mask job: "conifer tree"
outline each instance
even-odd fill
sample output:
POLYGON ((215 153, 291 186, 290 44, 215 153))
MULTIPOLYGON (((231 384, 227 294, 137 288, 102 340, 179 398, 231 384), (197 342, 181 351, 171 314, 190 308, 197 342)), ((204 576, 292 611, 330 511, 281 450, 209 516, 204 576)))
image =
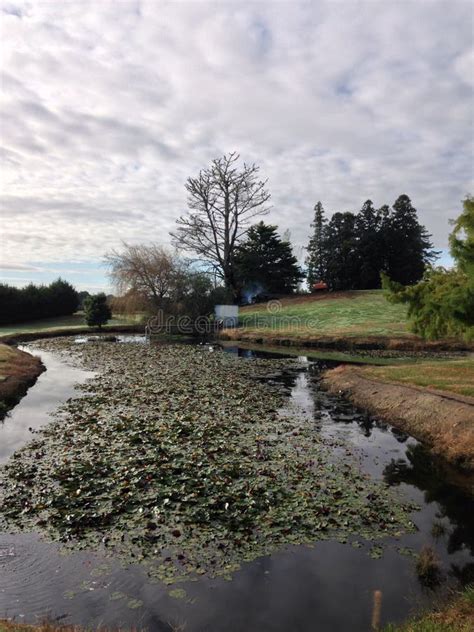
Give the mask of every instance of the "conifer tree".
POLYGON ((431 263, 439 255, 433 249, 428 232, 418 221, 416 209, 412 206, 410 198, 404 194, 399 196, 393 205, 393 210, 388 219, 388 224, 385 232, 388 261, 386 271, 391 279, 403 285, 412 285, 422 278, 426 265, 431 263))
POLYGON ((462 336, 469 340, 474 338, 474 198, 468 196, 464 201, 464 211, 454 223, 454 229, 450 237, 451 253, 456 263, 456 268, 449 270, 439 267, 428 267, 421 281, 415 285, 407 287, 382 274, 383 287, 388 291, 388 299, 393 302, 399 302, 408 304, 408 314, 413 332, 429 339, 433 339, 449 336, 462 336))
POLYGON ((306 259, 307 271, 307 281, 310 291, 313 285, 319 281, 325 281, 327 270, 326 241, 327 237, 326 233, 327 221, 322 203, 318 201, 314 208, 314 218, 311 226, 313 230, 307 249, 308 254, 306 259))
POLYGON ((331 289, 336 290, 343 290, 358 289, 358 263, 357 244, 355 230, 355 226, 356 218, 354 214, 349 212, 341 213, 339 212, 334 214, 328 224, 325 242, 325 247, 327 254, 327 265, 326 280, 331 289))
POLYGON ((101 330, 102 325, 106 324, 112 316, 111 310, 107 302, 107 297, 103 292, 95 295, 91 295, 86 298, 84 302, 84 313, 86 322, 89 327, 93 327, 97 326, 101 330))
POLYGON ((252 286, 261 286, 264 291, 277 293, 290 293, 294 291, 304 276, 292 251, 291 244, 281 239, 277 232, 277 226, 267 225, 262 221, 250 228, 246 241, 236 249, 235 258, 235 269, 240 288, 252 286))
POLYGON ((355 227, 358 270, 358 287, 365 289, 372 289, 380 287, 380 272, 383 267, 382 225, 381 216, 375 209, 371 200, 367 200, 356 217, 355 227))

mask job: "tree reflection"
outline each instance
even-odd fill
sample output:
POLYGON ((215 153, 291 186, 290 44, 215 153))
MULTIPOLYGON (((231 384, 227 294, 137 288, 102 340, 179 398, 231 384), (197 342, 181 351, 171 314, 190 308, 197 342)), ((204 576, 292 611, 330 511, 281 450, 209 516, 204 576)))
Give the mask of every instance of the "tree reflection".
POLYGON ((420 444, 407 446, 406 459, 392 460, 384 469, 384 479, 388 485, 396 485, 403 483, 414 486, 424 493, 424 500, 427 504, 435 502, 439 505, 438 518, 445 518, 449 521, 451 528, 448 535, 447 551, 451 554, 466 547, 474 555, 474 498, 458 485, 453 484, 453 476, 457 476, 447 466, 429 454, 427 450, 420 444))

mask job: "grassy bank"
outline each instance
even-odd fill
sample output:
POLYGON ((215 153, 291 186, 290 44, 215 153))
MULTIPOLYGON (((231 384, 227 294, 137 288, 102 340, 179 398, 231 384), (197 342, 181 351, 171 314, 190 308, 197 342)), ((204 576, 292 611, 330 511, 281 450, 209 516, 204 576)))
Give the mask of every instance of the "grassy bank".
MULTIPOLYGON (((83 312, 77 312, 69 316, 37 320, 10 325, 0 326, 0 337, 14 334, 36 332, 41 333, 47 331, 78 329, 86 327, 83 312)), ((111 327, 119 325, 135 324, 135 319, 119 316, 114 316, 108 323, 106 327, 111 327)))
POLYGON ((469 472, 474 472, 474 400, 463 393, 471 393, 473 373, 472 360, 462 360, 427 362, 414 365, 378 367, 357 367, 349 365, 342 365, 325 373, 323 384, 330 392, 343 394, 356 405, 387 421, 401 430, 425 443, 434 454, 469 472), (398 381, 387 379, 394 375, 398 377, 398 381), (426 387, 436 385, 437 389, 426 387))
POLYGON ((252 305, 240 309, 240 323, 247 333, 272 332, 291 337, 302 338, 324 335, 362 336, 366 335, 385 336, 412 336, 408 333, 406 318, 406 309, 404 305, 387 303, 382 290, 368 291, 336 292, 323 295, 312 295, 283 298, 280 302, 281 308, 276 303, 252 305))
POLYGON ((396 366, 370 367, 364 368, 364 375, 386 382, 392 382, 432 389, 469 397, 474 397, 474 356, 464 359, 423 361, 415 365, 411 364, 405 364, 396 366))
POLYGON ((0 343, 0 419, 4 416, 9 409, 24 395, 28 387, 33 383, 44 368, 39 359, 17 349, 0 343))
POLYGON ((434 611, 412 619, 401 626, 389 625, 384 628, 382 632, 471 632, 474 628, 474 587, 472 586, 465 589, 460 595, 447 605, 434 611))
POLYGON ((140 628, 114 628, 114 629, 102 627, 98 628, 87 628, 76 626, 65 625, 65 626, 46 623, 35 625, 22 624, 14 621, 0 621, 0 632, 139 632, 140 628))
MULTIPOLYGON (((423 362, 423 356, 419 354, 408 355, 402 351, 398 353, 394 351, 390 352, 378 351, 359 351, 347 352, 334 350, 334 351, 294 345, 289 346, 258 344, 243 341, 233 342, 224 340, 221 343, 224 348, 231 348, 237 346, 241 349, 246 349, 260 353, 278 354, 286 356, 298 357, 303 356, 315 360, 325 360, 335 362, 365 365, 375 365, 377 366, 414 364, 423 362)), ((443 361, 442 356, 438 355, 432 362, 443 361)))
POLYGON ((86 629, 75 626, 57 626, 48 623, 42 624, 36 626, 18 623, 13 621, 0 621, 0 632, 88 632, 86 629))
POLYGON ((474 350, 474 343, 467 343, 459 339, 449 339, 426 341, 410 332, 406 316, 406 309, 404 305, 388 303, 382 290, 325 293, 321 295, 305 295, 284 297, 279 300, 240 308, 239 327, 222 331, 221 338, 227 340, 236 340, 269 345, 317 347, 323 349, 346 351, 366 349, 383 349, 401 351, 441 351, 474 350))

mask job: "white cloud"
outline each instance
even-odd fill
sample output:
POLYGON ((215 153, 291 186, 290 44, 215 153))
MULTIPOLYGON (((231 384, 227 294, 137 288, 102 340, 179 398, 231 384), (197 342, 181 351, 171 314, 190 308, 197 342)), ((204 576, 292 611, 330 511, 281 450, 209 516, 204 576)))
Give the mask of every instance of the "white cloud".
POLYGON ((314 203, 320 198, 328 210, 357 210, 369 196, 375 204, 392 203, 399 193, 408 193, 439 247, 447 246, 448 220, 459 212, 461 199, 471 189, 473 136, 472 103, 472 8, 466 1, 386 3, 362 2, 299 3, 291 2, 89 2, 78 0, 66 2, 8 2, 2 4, 2 55, 4 72, 2 86, 2 259, 24 266, 37 262, 99 260, 105 251, 125 240, 167 242, 176 217, 186 209, 185 180, 219 154, 237 149, 245 160, 259 163, 273 195, 273 210, 268 220, 290 229, 297 248, 306 243, 314 203))

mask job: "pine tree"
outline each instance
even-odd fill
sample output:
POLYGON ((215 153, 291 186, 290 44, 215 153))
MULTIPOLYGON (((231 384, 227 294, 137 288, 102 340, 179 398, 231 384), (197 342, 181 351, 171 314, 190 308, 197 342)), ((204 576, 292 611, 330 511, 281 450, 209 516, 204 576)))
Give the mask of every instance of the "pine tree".
POLYGON ((98 326, 100 330, 102 326, 112 317, 111 309, 107 303, 107 297, 103 292, 98 294, 88 296, 84 301, 84 312, 87 325, 91 327, 98 326))
POLYGON ((389 265, 389 261, 391 257, 390 252, 390 221, 391 213, 389 205, 382 205, 377 211, 379 226, 379 230, 378 241, 381 254, 380 263, 380 271, 387 272, 389 265))
POLYGON ((468 340, 474 339, 474 198, 469 197, 464 200, 464 211, 454 224, 455 228, 450 237, 451 253, 457 265, 451 270, 428 267, 421 281, 414 285, 406 287, 390 278, 386 275, 382 275, 383 286, 388 292, 388 299, 393 302, 406 303, 412 331, 428 339, 433 339, 449 336, 462 336, 468 340))
POLYGON ((311 225, 313 229, 313 233, 309 241, 307 249, 308 255, 306 259, 307 271, 307 281, 310 291, 316 282, 326 280, 327 270, 326 241, 326 233, 327 221, 322 203, 318 201, 314 208, 314 219, 311 225))
POLYGON ((380 287, 380 273, 383 267, 383 252, 381 236, 382 218, 379 212, 375 210, 371 200, 367 200, 362 207, 361 211, 356 215, 355 229, 357 245, 356 246, 356 255, 359 266, 359 276, 357 286, 362 289, 372 289, 380 287))
POLYGON ((392 280, 405 285, 412 285, 421 279, 427 264, 431 263, 439 255, 434 250, 428 232, 418 221, 416 209, 412 206, 410 198, 404 194, 399 196, 393 205, 393 211, 388 219, 388 224, 385 232, 387 252, 387 273, 392 280))
POLYGON ((451 254, 456 261, 459 267, 470 279, 474 284, 474 197, 468 195, 463 202, 463 211, 457 220, 453 221, 454 229, 450 236, 450 242, 451 254), (464 239, 460 234, 464 233, 464 239))
POLYGON ((266 292, 283 293, 290 293, 294 291, 304 276, 292 251, 291 244, 281 239, 277 232, 277 226, 267 225, 262 221, 249 229, 246 241, 236 249, 235 260, 235 274, 241 289, 252 286, 261 286, 266 292))
POLYGON ((325 244, 327 255, 327 264, 326 281, 331 289, 336 290, 342 290, 357 289, 359 273, 358 269, 359 263, 359 258, 357 252, 357 243, 355 229, 356 218, 354 214, 349 212, 343 213, 335 213, 332 217, 328 224, 326 234, 325 244))

